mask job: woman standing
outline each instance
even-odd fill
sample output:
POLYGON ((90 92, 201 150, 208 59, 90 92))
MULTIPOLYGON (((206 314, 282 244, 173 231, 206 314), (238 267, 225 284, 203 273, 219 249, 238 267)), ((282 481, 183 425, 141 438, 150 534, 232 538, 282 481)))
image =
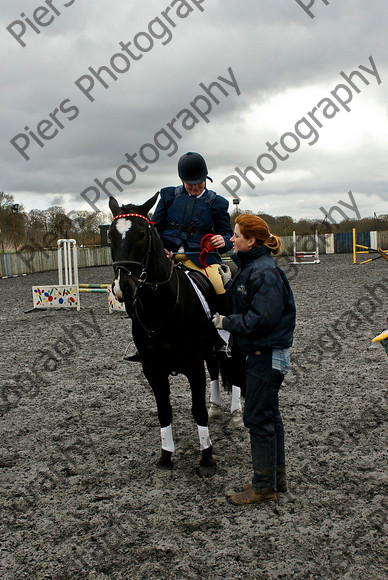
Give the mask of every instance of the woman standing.
POLYGON ((290 365, 289 350, 292 344, 296 312, 292 290, 286 277, 271 255, 280 253, 281 239, 270 233, 267 223, 256 215, 240 214, 236 219, 232 240, 238 270, 233 280, 228 282, 226 286, 230 298, 232 314, 228 316, 216 315, 213 320, 216 328, 223 328, 231 333, 234 347, 246 354, 245 376, 246 382, 246 394, 244 414, 244 423, 250 432, 253 473, 252 483, 245 484, 242 491, 229 496, 229 501, 237 506, 276 499, 276 492, 283 492, 287 490, 283 423, 279 409, 278 392, 290 365))

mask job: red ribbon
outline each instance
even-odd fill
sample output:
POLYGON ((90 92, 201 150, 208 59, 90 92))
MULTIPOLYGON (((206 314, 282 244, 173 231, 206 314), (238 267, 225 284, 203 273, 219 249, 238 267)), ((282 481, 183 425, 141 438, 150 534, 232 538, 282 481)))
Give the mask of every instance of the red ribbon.
POLYGON ((201 265, 204 269, 206 275, 209 277, 207 273, 206 268, 207 255, 212 252, 216 251, 216 248, 211 244, 210 240, 213 236, 215 234, 207 234, 201 239, 200 246, 202 251, 201 252, 199 256, 199 261, 201 265))

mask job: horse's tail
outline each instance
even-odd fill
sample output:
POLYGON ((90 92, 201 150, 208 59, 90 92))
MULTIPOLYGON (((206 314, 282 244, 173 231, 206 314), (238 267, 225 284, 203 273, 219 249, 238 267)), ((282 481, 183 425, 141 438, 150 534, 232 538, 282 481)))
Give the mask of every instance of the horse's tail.
POLYGON ((210 356, 206 357, 206 364, 211 380, 214 380, 220 378, 222 386, 227 392, 231 393, 233 385, 241 388, 241 394, 245 397, 245 355, 233 349, 232 352, 232 356, 228 356, 224 353, 213 352, 210 356))
POLYGON ((229 392, 232 392, 232 386, 236 386, 240 387, 242 396, 245 397, 246 388, 245 377, 245 355, 232 349, 232 355, 227 357, 223 353, 219 357, 219 372, 223 388, 229 392))
POLYGON ((221 381, 222 387, 229 393, 231 393, 233 384, 231 373, 232 368, 231 367, 231 359, 222 354, 218 358, 219 370, 219 374, 221 381))

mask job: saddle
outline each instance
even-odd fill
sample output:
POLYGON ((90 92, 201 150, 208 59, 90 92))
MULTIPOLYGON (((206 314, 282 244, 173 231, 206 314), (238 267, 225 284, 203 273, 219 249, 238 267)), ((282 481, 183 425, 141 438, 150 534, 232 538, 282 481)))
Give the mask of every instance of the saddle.
POLYGON ((192 280, 199 290, 204 297, 209 307, 212 314, 216 311, 216 299, 217 295, 214 288, 212 283, 206 275, 197 270, 191 269, 181 263, 176 266, 181 268, 188 276, 192 280))

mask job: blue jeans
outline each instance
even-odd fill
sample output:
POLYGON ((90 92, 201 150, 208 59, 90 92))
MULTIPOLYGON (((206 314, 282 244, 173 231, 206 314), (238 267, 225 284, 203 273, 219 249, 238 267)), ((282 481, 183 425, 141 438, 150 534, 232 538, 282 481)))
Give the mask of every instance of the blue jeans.
POLYGON ((276 490, 277 486, 286 486, 286 472, 283 422, 279 409, 278 392, 289 367, 289 358, 288 349, 274 351, 268 350, 248 355, 246 362, 246 393, 244 415, 244 424, 250 430, 251 450, 254 475, 252 481, 253 487, 260 491, 269 490, 276 490))

